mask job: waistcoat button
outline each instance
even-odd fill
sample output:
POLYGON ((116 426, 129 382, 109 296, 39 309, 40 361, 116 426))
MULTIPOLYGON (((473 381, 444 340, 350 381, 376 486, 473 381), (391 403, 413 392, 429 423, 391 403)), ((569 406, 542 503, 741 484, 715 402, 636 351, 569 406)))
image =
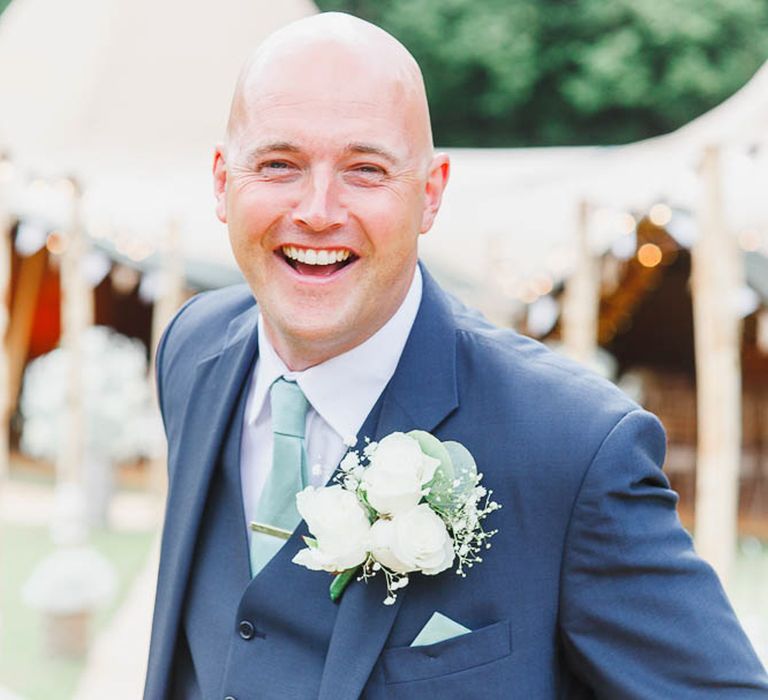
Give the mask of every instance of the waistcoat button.
POLYGON ((249 640, 253 638, 255 631, 253 624, 246 620, 244 620, 239 622, 238 629, 239 633, 242 639, 249 640))

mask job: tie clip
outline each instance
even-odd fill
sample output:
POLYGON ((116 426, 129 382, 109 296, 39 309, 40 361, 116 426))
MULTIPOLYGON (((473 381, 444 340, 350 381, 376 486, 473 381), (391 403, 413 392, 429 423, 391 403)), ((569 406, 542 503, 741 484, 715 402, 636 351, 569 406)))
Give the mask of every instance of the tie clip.
POLYGON ((292 532, 284 529, 253 521, 252 521, 249 526, 253 531, 272 536, 281 539, 286 540, 290 539, 292 532))

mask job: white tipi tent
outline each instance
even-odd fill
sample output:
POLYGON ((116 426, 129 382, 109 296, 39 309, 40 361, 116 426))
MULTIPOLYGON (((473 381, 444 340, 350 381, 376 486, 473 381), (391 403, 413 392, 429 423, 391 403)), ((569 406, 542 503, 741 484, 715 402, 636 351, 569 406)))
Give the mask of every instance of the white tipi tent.
POLYGON ((147 236, 152 247, 172 218, 181 230, 182 248, 187 256, 231 262, 223 228, 213 215, 210 173, 212 147, 223 134, 229 102, 239 68, 254 46, 277 27, 317 11, 311 0, 223 0, 214 4, 167 0, 73 0, 63 3, 46 0, 14 0, 0 18, 0 86, 0 147, 26 170, 40 176, 76 176, 84 189, 86 224, 93 235, 147 236))
POLYGON ((678 211, 695 212, 701 205, 699 170, 705 146, 721 146, 722 176, 726 222, 733 235, 752 231, 752 245, 768 251, 768 201, 764 194, 768 176, 768 63, 741 90, 713 110, 670 134, 623 146, 501 149, 449 149, 452 159, 452 175, 434 231, 423 238, 423 250, 448 276, 459 280, 480 299, 507 297, 502 305, 514 304, 522 283, 548 275, 556 280, 568 275, 574 260, 576 222, 581 201, 591 204, 590 237, 595 252, 603 251, 627 233, 627 213, 642 214, 661 201, 678 211))

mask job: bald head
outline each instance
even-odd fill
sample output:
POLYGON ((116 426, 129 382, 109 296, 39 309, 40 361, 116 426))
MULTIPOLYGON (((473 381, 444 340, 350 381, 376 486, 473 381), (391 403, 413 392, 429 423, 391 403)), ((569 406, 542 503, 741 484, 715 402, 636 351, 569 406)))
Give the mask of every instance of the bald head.
POLYGON ((254 114, 290 91, 301 92, 306 99, 332 100, 342 85, 349 100, 339 102, 339 109, 349 109, 356 102, 362 103, 376 99, 393 102, 407 125, 407 131, 412 137, 411 147, 416 155, 426 163, 432 154, 432 138, 427 101, 421 72, 414 58, 399 41, 379 27, 347 14, 331 12, 316 15, 293 22, 269 36, 248 59, 240 74, 233 97, 227 129, 227 144, 230 152, 241 150, 242 136, 254 114))

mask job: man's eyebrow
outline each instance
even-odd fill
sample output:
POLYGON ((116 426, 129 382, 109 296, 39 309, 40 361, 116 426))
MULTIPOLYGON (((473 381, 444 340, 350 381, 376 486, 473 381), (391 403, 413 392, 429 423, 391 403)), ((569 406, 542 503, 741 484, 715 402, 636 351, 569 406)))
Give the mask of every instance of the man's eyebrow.
POLYGON ((381 147, 374 144, 359 142, 353 142, 348 144, 345 150, 349 153, 354 154, 358 154, 377 155, 382 157, 387 160, 392 164, 397 164, 400 159, 393 153, 381 147))
MULTIPOLYGON (((245 163, 252 164, 260 158, 271 153, 289 153, 296 154, 301 153, 301 149, 296 145, 290 142, 284 141, 275 141, 256 146, 245 153, 245 163)), ((345 152, 349 154, 373 155, 377 155, 388 161, 393 165, 399 163, 400 159, 392 152, 380 146, 374 144, 362 142, 351 142, 345 146, 345 152)))
POLYGON ((300 148, 292 143, 283 141, 275 141, 257 146, 247 151, 245 155, 245 162, 250 164, 269 153, 279 152, 296 154, 300 152, 300 148))

